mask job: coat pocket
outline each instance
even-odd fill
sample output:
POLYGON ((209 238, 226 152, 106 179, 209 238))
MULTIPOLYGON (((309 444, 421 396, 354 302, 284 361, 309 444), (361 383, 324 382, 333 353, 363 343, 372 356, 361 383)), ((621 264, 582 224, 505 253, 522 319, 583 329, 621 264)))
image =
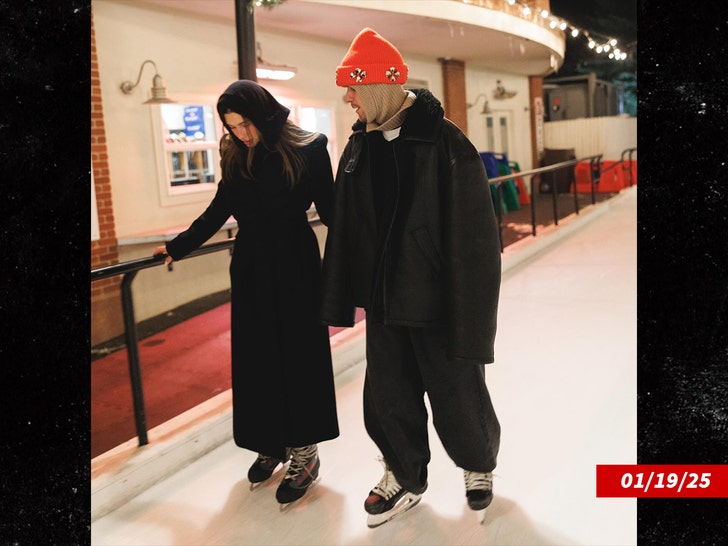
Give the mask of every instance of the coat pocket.
POLYGON ((415 229, 410 232, 431 270, 435 277, 439 277, 442 267, 442 259, 426 227, 423 226, 415 229))

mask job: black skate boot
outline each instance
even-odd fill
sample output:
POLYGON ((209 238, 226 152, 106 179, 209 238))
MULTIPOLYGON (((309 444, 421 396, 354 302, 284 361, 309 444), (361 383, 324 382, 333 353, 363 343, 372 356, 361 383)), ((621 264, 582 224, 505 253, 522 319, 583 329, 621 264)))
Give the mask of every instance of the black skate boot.
POLYGON ((473 510, 483 510, 489 506, 493 498, 492 483, 492 472, 483 473, 465 470, 464 474, 466 490, 466 495, 469 507, 473 510))
POLYGON ((407 491, 400 485, 384 460, 380 459, 385 469, 385 473, 379 482, 370 492, 364 504, 364 508, 368 514, 367 525, 371 528, 377 527, 387 522, 418 504, 427 486, 418 494, 407 491))
POLYGON ((280 463, 281 464, 285 465, 290 457, 290 450, 286 449, 285 459, 282 460, 277 458, 259 454, 255 461, 248 470, 248 479, 250 482, 250 489, 252 490, 262 483, 270 478, 280 463))
POLYGON ((318 455, 317 444, 301 447, 291 449, 291 463, 284 478, 280 484, 276 492, 276 498, 280 505, 282 512, 289 504, 298 500, 304 496, 309 488, 316 484, 319 480, 318 473, 319 475, 320 461, 318 455))

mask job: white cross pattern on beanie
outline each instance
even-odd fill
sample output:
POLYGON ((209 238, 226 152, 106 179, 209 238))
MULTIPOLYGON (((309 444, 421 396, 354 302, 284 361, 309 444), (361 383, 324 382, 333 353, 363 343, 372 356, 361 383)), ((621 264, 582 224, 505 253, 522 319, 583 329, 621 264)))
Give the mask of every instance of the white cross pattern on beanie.
POLYGON ((350 73, 350 77, 356 81, 358 83, 359 83, 365 79, 367 75, 366 71, 364 71, 360 68, 356 68, 355 70, 350 73))
POLYGON ((392 66, 386 71, 385 76, 389 79, 394 82, 396 79, 400 77, 400 72, 395 68, 397 67, 392 66))

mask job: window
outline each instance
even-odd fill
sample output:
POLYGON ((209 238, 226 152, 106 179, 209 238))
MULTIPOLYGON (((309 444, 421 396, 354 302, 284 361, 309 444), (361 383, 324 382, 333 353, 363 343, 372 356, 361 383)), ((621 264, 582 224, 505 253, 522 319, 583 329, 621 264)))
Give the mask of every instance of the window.
MULTIPOLYGON (((287 106, 291 111, 289 117, 291 121, 300 127, 308 131, 321 133, 326 135, 328 139, 327 148, 330 158, 333 172, 336 173, 336 165, 338 161, 338 153, 336 141, 333 105, 327 103, 313 104, 309 101, 305 104, 296 103, 280 98, 279 101, 287 106)), ((307 212, 309 219, 315 219, 318 215, 314 205, 312 205, 307 212)))
POLYGON ((495 112, 486 116, 486 135, 488 151, 495 153, 507 154, 509 150, 509 138, 510 112, 495 112))
POLYGON ((289 118, 292 122, 304 129, 310 131, 325 134, 328 138, 327 148, 332 162, 332 168, 335 172, 336 164, 338 161, 338 150, 336 144, 335 122, 334 115, 334 108, 332 104, 325 103, 313 104, 310 100, 305 104, 297 103, 281 98, 276 99, 291 110, 289 118))
POLYGON ((153 117, 156 133, 158 172, 160 188, 160 197, 163 205, 209 200, 209 192, 214 191, 220 176, 219 169, 219 137, 222 133, 215 109, 210 105, 193 102, 176 104, 161 104, 153 110, 153 117))

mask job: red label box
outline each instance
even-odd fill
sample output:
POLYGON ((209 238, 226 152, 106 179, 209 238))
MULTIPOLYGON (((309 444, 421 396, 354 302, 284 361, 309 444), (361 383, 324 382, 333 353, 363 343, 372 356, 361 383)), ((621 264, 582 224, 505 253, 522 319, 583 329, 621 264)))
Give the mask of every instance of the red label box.
POLYGON ((728 498, 728 465, 596 465, 596 497, 672 498, 728 498))

